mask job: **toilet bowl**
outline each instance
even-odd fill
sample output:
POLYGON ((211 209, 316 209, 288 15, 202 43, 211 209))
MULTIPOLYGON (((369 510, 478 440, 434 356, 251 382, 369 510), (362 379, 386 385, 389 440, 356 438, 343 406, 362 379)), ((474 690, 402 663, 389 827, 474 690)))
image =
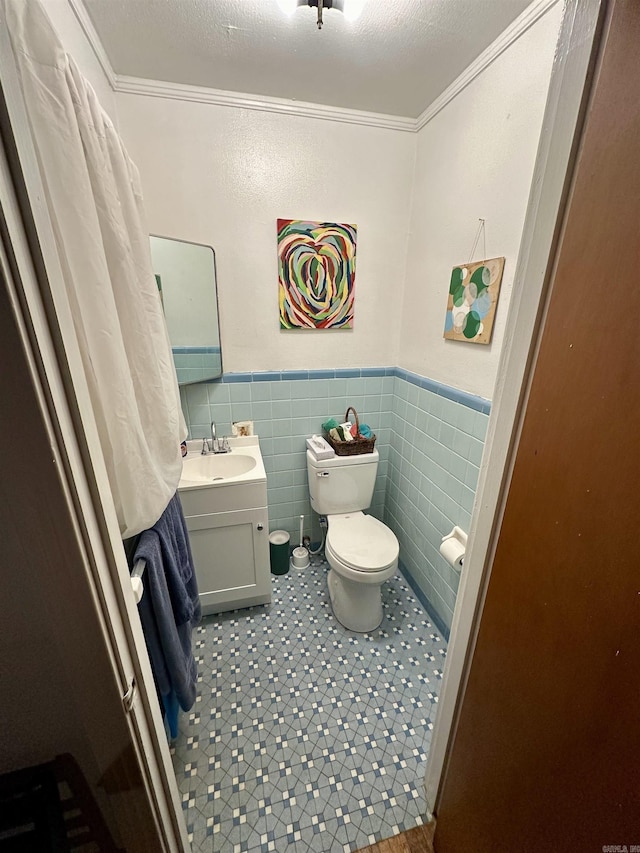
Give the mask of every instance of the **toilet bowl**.
POLYGON ((316 512, 326 515, 328 526, 325 548, 325 555, 330 567, 328 586, 333 612, 338 621, 348 629, 358 632, 372 631, 381 624, 383 616, 381 590, 382 584, 397 572, 399 548, 398 540, 390 529, 376 518, 362 512, 371 505, 379 458, 375 449, 372 453, 319 460, 307 450, 307 464, 311 505, 316 512))
POLYGON ((365 515, 363 511, 371 506, 380 456, 377 450, 351 456, 337 456, 327 459, 318 459, 307 449, 307 471, 311 504, 315 511, 327 517, 327 536, 325 544, 325 555, 331 569, 327 580, 333 612, 337 620, 352 631, 366 632, 375 630, 382 621, 382 584, 394 576, 398 568, 398 540, 388 527, 372 515, 365 515))
POLYGON ((359 512, 336 516, 328 516, 328 530, 325 548, 325 555, 330 567, 328 586, 333 612, 340 623, 349 629, 358 632, 370 632, 381 624, 383 617, 381 585, 397 573, 399 547, 396 537, 388 527, 373 517, 359 512))

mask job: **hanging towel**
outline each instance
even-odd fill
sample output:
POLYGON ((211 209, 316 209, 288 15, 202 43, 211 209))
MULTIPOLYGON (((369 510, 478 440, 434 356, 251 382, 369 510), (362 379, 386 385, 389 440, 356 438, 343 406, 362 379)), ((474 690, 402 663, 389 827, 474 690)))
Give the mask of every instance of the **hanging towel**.
MULTIPOLYGON (((201 612, 194 567, 188 535, 179 497, 176 492, 156 525, 141 534, 135 553, 135 560, 143 559, 147 562, 144 577, 144 594, 138 606, 156 685, 166 707, 174 705, 173 693, 183 711, 188 711, 195 702, 197 669, 192 650, 192 630, 200 622, 201 612)), ((174 735, 175 719, 171 727, 174 735)))

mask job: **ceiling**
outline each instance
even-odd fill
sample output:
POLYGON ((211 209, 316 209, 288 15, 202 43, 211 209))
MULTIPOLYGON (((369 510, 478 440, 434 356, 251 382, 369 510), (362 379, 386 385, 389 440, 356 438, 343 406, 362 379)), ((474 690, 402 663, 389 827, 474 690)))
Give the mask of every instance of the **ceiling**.
POLYGON ((326 10, 323 30, 316 29, 316 9, 298 8, 289 18, 274 0, 83 0, 116 74, 250 94, 276 97, 380 113, 415 118, 528 6, 531 0, 368 0, 359 19, 350 23, 340 11, 326 10))

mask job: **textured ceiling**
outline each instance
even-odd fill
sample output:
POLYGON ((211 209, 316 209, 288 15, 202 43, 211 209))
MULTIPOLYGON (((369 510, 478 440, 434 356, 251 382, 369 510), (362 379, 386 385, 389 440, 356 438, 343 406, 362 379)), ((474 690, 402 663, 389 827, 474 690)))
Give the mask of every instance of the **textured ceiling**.
POLYGON ((529 5, 530 0, 368 0, 358 21, 350 22, 337 10, 326 10, 324 29, 317 31, 314 9, 299 8, 289 18, 274 0, 83 0, 116 74, 266 96, 271 96, 415 118, 529 5))

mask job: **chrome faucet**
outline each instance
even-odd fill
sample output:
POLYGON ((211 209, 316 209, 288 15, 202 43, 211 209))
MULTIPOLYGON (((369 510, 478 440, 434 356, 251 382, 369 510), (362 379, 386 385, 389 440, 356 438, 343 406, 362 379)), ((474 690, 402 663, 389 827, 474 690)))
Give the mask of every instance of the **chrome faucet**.
POLYGON ((211 440, 204 438, 201 452, 202 456, 208 453, 218 454, 232 452, 226 437, 219 439, 216 436, 215 422, 211 422, 211 440))

